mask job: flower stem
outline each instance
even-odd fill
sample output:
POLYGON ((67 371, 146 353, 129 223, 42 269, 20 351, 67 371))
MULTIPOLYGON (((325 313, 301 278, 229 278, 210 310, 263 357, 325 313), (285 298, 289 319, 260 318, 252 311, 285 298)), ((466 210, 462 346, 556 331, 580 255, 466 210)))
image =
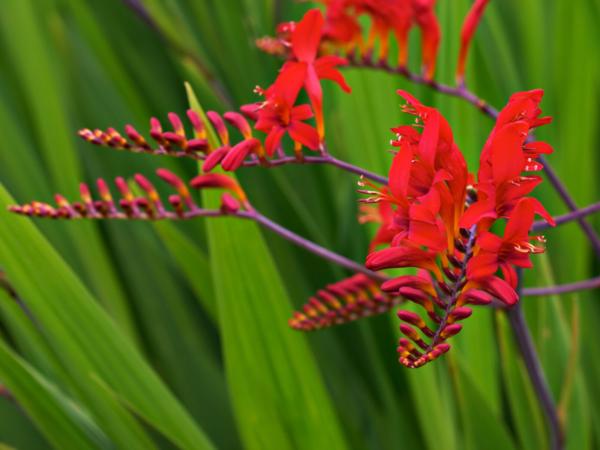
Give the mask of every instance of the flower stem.
POLYGON ((529 330, 525 320, 521 304, 519 303, 507 310, 507 315, 516 340, 534 389, 538 398, 547 423, 549 438, 549 449, 554 450, 559 450, 563 449, 563 439, 556 407, 546 379, 529 330))
POLYGON ((522 291, 523 296, 543 296, 556 295, 579 291, 592 289, 600 287, 600 276, 581 281, 553 286, 543 287, 524 288, 522 291))
POLYGON ((254 220, 263 226, 302 248, 323 258, 348 269, 358 273, 362 273, 377 281, 384 281, 388 279, 385 275, 369 270, 365 266, 321 246, 313 242, 302 237, 288 229, 274 222, 256 211, 253 211, 247 214, 247 217, 254 220))

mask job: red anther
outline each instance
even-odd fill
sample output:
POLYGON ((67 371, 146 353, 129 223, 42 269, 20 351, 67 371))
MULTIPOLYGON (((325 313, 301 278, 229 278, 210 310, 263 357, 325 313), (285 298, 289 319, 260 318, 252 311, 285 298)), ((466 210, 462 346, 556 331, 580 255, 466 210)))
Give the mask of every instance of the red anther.
POLYGON ((128 185, 124 178, 120 177, 116 177, 118 178, 115 178, 115 184, 120 192, 121 196, 127 201, 129 202, 133 200, 133 195, 130 190, 128 185))

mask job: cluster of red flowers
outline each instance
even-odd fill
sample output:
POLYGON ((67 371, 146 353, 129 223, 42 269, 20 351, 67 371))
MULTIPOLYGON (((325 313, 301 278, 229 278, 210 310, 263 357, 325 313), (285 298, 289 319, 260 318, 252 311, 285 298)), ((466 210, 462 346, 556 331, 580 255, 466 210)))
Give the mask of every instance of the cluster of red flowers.
MULTIPOLYGON (((430 79, 433 77, 440 38, 440 29, 435 13, 435 0, 320 0, 326 5, 325 21, 322 40, 323 51, 340 52, 353 58, 357 52, 360 58, 367 60, 371 59, 376 43, 379 47, 378 56, 379 61, 388 61, 389 37, 392 33, 397 40, 399 49, 398 60, 398 67, 406 67, 408 60, 408 37, 412 28, 416 26, 420 29, 422 37, 422 63, 426 77, 430 79), (364 15, 370 17, 371 25, 368 35, 365 40, 359 18, 364 15)), ((267 52, 280 55, 287 55, 292 44, 290 38, 295 28, 294 22, 282 23, 277 29, 278 35, 276 39, 262 38, 257 41, 258 46, 267 52)))
POLYGON ((407 102, 403 110, 416 117, 418 125, 393 128, 398 138, 391 143, 398 149, 391 166, 388 186, 361 191, 372 195, 364 201, 379 203, 379 213, 367 216, 379 218, 382 223, 373 245, 389 244, 388 248, 370 253, 365 264, 372 270, 407 267, 419 268, 417 275, 403 275, 384 283, 381 288, 388 293, 409 299, 425 308, 433 328, 415 313, 401 310, 399 317, 404 322, 399 330, 407 337, 400 339, 399 351, 401 363, 409 367, 418 367, 436 358, 450 348, 445 340, 461 330, 461 325, 456 322, 469 316, 471 311, 465 304, 490 304, 494 298, 510 306, 518 301, 516 267, 531 268, 530 254, 542 252, 544 247, 530 242, 542 243, 544 238, 528 236, 536 213, 552 223, 552 219, 536 199, 526 197, 541 180, 539 176, 521 173, 540 170, 543 166, 535 159, 542 153, 552 152, 551 146, 543 142, 528 142, 528 133, 532 128, 549 122, 549 118, 539 118, 542 90, 515 93, 502 111, 483 149, 477 180, 469 173, 464 159, 453 138, 450 126, 437 110, 423 105, 408 93, 398 91, 407 102), (503 237, 493 234, 490 228, 501 219, 507 219, 503 237))

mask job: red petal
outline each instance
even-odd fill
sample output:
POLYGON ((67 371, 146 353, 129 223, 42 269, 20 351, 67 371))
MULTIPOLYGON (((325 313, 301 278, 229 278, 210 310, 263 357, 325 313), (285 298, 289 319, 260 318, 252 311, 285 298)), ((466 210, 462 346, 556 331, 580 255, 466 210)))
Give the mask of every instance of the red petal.
POLYGON ((311 126, 302 122, 298 121, 293 121, 287 129, 290 136, 293 140, 301 143, 305 146, 312 150, 318 149, 320 141, 319 136, 316 130, 311 126))
POLYGON ((392 195, 398 199, 405 199, 408 193, 408 189, 410 178, 411 166, 411 162, 413 158, 413 152, 408 143, 406 143, 394 157, 389 172, 389 187, 392 195))
POLYGON ((299 105, 292 108, 291 115, 291 119, 294 120, 304 121, 313 117, 313 112, 310 106, 306 104, 302 104, 304 105, 299 105))
POLYGON ((460 220, 460 227, 465 228, 469 228, 483 219, 488 218, 496 218, 497 216, 495 209, 495 202, 491 199, 487 200, 481 200, 474 203, 464 212, 460 220))
POLYGON ((494 183, 498 186, 503 183, 519 176, 524 166, 524 157, 522 147, 527 135, 529 128, 526 122, 521 121, 508 124, 496 132, 491 143, 491 158, 494 183))
POLYGON ((526 198, 519 201, 516 206, 512 211, 507 223, 504 233, 504 241, 509 242, 513 242, 527 240, 529 231, 532 225, 534 218, 533 198, 526 198))
POLYGON ((350 93, 351 89, 346 82, 340 71, 336 69, 336 65, 347 65, 347 59, 332 55, 319 58, 314 65, 317 75, 319 79, 328 79, 337 83, 345 92, 350 93))
POLYGON ((272 86, 266 90, 269 97, 274 95, 283 98, 289 105, 293 105, 295 103, 300 90, 305 81, 307 69, 307 63, 288 61, 283 66, 277 78, 272 86))
POLYGON ((282 138, 285 133, 285 129, 279 126, 273 126, 269 132, 265 140, 265 150, 268 156, 272 156, 280 144, 282 138))
POLYGON ((319 9, 310 9, 304 16, 301 21, 297 23, 291 39, 293 53, 299 61, 308 62, 314 62, 321 38, 324 21, 322 14, 319 9))

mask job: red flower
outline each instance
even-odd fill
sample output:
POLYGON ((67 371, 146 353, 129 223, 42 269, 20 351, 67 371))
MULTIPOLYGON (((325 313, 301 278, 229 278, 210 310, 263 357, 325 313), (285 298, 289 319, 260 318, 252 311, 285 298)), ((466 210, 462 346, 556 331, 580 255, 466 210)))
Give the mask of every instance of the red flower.
POLYGON ((336 67, 347 63, 344 58, 331 55, 317 58, 317 53, 321 40, 324 20, 320 10, 314 9, 307 12, 301 21, 297 23, 291 34, 291 46, 294 59, 285 63, 276 81, 267 91, 267 97, 274 95, 285 99, 289 104, 293 105, 302 86, 304 87, 308 95, 315 114, 318 134, 322 140, 324 134, 324 126, 322 106, 322 89, 319 79, 329 79, 335 81, 347 92, 352 91, 336 67))
POLYGON ((256 129, 267 133, 265 144, 266 153, 271 157, 279 146, 282 138, 286 132, 295 142, 305 146, 315 151, 319 145, 319 136, 316 130, 311 126, 303 122, 313 116, 312 112, 309 105, 302 105, 291 107, 284 98, 274 98, 266 100, 258 111, 258 119, 255 125, 256 129))
MULTIPOLYGON (((478 201, 471 205, 461 220, 461 226, 467 228, 483 219, 487 221, 483 226, 487 229, 493 219, 500 217, 508 217, 518 202, 527 195, 542 181, 541 177, 533 175, 523 176, 522 171, 540 170, 542 166, 534 159, 543 153, 551 153, 552 149, 548 144, 541 142, 527 142, 528 133, 534 127, 548 123, 551 118, 539 118, 541 111, 539 106, 543 93, 540 89, 514 94, 500 113, 496 123, 482 151, 476 188, 478 192, 478 201)), ((553 219, 539 202, 532 200, 535 213, 539 214, 553 225, 553 219)))
POLYGON ((534 219, 534 203, 532 198, 525 198, 520 200, 516 207, 514 208, 508 221, 502 238, 490 232, 485 232, 478 236, 477 241, 478 250, 467 266, 467 278, 472 279, 481 279, 495 274, 499 268, 504 278, 514 289, 517 285, 517 275, 513 266, 531 268, 530 253, 542 253, 544 248, 530 243, 531 239, 544 243, 544 238, 539 236, 532 238, 528 234, 534 219))

